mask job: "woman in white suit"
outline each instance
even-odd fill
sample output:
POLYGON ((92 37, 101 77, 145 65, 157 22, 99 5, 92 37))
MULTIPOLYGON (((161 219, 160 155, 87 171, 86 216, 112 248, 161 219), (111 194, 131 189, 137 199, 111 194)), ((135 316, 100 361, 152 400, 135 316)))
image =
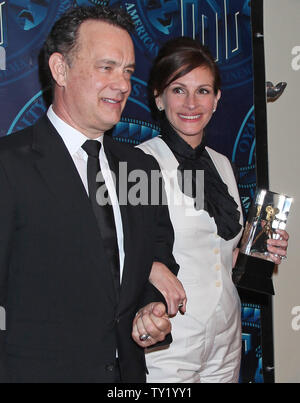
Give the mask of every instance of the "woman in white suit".
MULTIPOLYGON (((157 56, 150 74, 149 88, 152 106, 158 116, 162 135, 137 146, 145 152, 155 157, 161 168, 165 184, 169 210, 175 233, 174 255, 180 267, 178 280, 162 265, 151 272, 151 280, 167 298, 171 313, 176 314, 178 308, 174 309, 174 294, 179 298, 181 313, 171 318, 173 342, 170 346, 147 351, 146 358, 149 374, 146 382, 225 382, 232 383, 238 381, 241 355, 241 340, 240 299, 231 278, 237 252, 237 246, 241 236, 243 219, 237 186, 231 164, 226 157, 206 146, 204 129, 216 109, 221 95, 219 71, 208 50, 195 40, 184 37, 171 40, 164 45, 157 56), (200 179, 199 171, 204 171, 204 180, 200 179), (187 301, 181 287, 181 283, 185 290, 187 301)), ((282 256, 286 254, 288 234, 281 230, 281 239, 277 241, 270 240, 269 252, 282 256)), ((275 263, 280 263, 281 258, 274 256, 275 263)))

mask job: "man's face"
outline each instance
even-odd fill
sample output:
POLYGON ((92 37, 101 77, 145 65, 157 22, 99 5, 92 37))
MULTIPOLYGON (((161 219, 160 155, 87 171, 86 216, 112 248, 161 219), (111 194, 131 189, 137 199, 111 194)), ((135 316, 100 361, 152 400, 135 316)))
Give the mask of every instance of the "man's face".
POLYGON ((59 110, 62 114, 63 119, 89 137, 96 137, 109 129, 119 122, 123 110, 131 90, 131 75, 133 74, 135 61, 133 43, 128 33, 124 30, 104 22, 91 20, 83 23, 79 30, 78 45, 71 57, 70 67, 65 60, 65 77, 59 102, 59 110))

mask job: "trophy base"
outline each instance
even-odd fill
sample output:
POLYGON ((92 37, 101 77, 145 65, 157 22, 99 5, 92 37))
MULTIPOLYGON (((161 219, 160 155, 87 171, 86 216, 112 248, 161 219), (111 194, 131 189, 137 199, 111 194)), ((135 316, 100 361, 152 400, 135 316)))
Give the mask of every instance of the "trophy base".
POLYGON ((274 263, 267 260, 262 259, 255 257, 239 253, 236 264, 235 268, 233 270, 232 278, 235 285, 238 287, 246 289, 260 293, 271 295, 275 294, 273 285, 272 276, 274 268, 274 263))

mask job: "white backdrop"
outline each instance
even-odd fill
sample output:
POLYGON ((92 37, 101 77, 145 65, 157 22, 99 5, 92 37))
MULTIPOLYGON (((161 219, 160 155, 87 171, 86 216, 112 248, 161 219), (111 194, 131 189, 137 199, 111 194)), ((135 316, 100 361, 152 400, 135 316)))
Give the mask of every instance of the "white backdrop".
POLYGON ((266 79, 276 84, 282 81, 287 82, 287 87, 279 99, 267 104, 270 190, 287 194, 294 197, 294 202, 292 206, 287 229, 291 238, 289 243, 288 260, 283 262, 274 278, 275 295, 274 300, 275 381, 279 383, 288 382, 300 383, 300 249, 299 245, 300 231, 300 107, 300 0, 264 0, 264 15, 266 79))

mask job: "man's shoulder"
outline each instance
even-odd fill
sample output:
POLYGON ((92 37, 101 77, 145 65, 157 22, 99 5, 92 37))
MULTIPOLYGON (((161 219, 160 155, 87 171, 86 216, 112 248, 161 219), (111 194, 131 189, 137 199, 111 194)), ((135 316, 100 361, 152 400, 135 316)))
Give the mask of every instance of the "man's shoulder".
POLYGON ((133 145, 116 140, 112 137, 107 135, 106 142, 113 151, 118 154, 119 158, 123 160, 132 162, 139 167, 143 167, 153 169, 157 169, 158 165, 155 159, 151 156, 144 153, 141 149, 137 148, 133 145))
POLYGON ((32 142, 33 130, 33 126, 29 126, 29 127, 13 133, 9 135, 4 136, 0 138, 0 153, 11 150, 15 150, 25 146, 32 142))
POLYGON ((8 151, 16 151, 22 149, 27 146, 32 146, 35 140, 35 135, 40 132, 49 132, 51 129, 51 124, 46 115, 44 115, 33 125, 27 127, 21 130, 15 132, 9 135, 4 136, 0 138, 0 155, 8 151))

